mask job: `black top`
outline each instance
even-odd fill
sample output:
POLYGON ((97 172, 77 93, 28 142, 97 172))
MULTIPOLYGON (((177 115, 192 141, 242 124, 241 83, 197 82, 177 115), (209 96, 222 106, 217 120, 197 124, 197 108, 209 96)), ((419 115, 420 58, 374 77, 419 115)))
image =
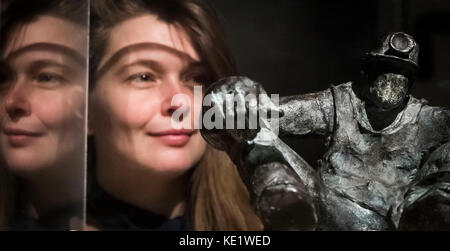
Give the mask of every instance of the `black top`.
MULTIPOLYGON (((181 216, 171 219, 165 217, 131 205, 113 198, 97 185, 92 185, 89 191, 86 204, 87 218, 87 223, 98 227, 102 230, 146 230, 177 231, 191 230, 190 226, 185 216, 181 216)), ((25 230, 31 231, 42 230, 70 230, 70 219, 77 217, 81 218, 82 210, 82 201, 68 206, 54 210, 42 215, 37 219, 32 217, 23 209, 18 211, 9 227, 10 230, 22 231, 25 230)), ((80 225, 77 229, 81 229, 80 225)))
POLYGON ((179 216, 170 220, 164 216, 153 213, 118 200, 114 198, 102 189, 96 184, 96 183, 91 185, 87 200, 87 223, 99 228, 102 230, 157 230, 166 231, 187 230, 191 230, 187 220, 185 216, 179 216))
POLYGON ((38 219, 31 217, 24 208, 18 211, 9 227, 10 230, 17 231, 27 231, 50 230, 72 230, 71 227, 76 227, 76 230, 80 230, 81 226, 70 226, 70 220, 75 217, 81 218, 82 212, 83 211, 82 202, 77 202, 70 205, 50 211, 43 215, 40 215, 38 219))
POLYGON ((53 209, 43 214, 39 214, 39 218, 31 217, 27 209, 29 208, 30 202, 27 195, 25 181, 19 178, 17 180, 17 189, 14 204, 15 212, 11 221, 8 227, 9 230, 18 231, 56 230, 80 230, 82 226, 80 221, 76 226, 74 221, 71 224, 71 220, 76 218, 81 219, 83 212, 83 201, 74 201, 69 204, 53 209))

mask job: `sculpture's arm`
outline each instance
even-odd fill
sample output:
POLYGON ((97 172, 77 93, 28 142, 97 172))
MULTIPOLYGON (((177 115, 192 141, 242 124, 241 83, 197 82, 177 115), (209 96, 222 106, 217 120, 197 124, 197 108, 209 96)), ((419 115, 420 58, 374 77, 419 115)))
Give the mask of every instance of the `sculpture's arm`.
POLYGON ((442 107, 436 110, 435 117, 436 123, 439 123, 443 133, 442 132, 442 136, 443 140, 448 141, 450 141, 450 109, 442 107))
POLYGON ((311 134, 316 135, 326 135, 332 132, 334 124, 334 105, 333 96, 331 90, 329 89, 315 93, 285 97, 280 98, 280 109, 284 115, 280 119, 280 135, 307 135, 311 134))
MULTIPOLYGON (((316 210, 319 197, 319 183, 314 170, 302 158, 279 139, 277 131, 272 124, 265 121, 258 121, 258 129, 225 129, 203 128, 201 132, 206 141, 211 145, 219 149, 226 151, 238 168, 239 173, 251 196, 252 203, 260 215, 266 229, 275 229, 279 230, 296 229, 300 230, 309 229, 314 229, 318 219, 316 210)), ((261 85, 249 79, 242 77, 234 77, 221 80, 212 85, 206 93, 211 98, 211 102, 205 102, 215 108, 215 119, 235 113, 234 119, 239 119, 240 115, 245 115, 246 120, 244 124, 248 126, 249 106, 240 109, 235 106, 227 106, 225 101, 228 95, 234 96, 239 100, 243 100, 249 94, 259 95, 265 92, 261 85)), ((275 102, 267 100, 259 100, 259 107, 266 111, 280 109, 275 102)), ((204 105, 203 110, 205 116, 211 108, 204 105)))
POLYGON ((420 112, 420 118, 421 123, 419 124, 420 128, 419 128, 423 135, 426 135, 428 142, 441 142, 450 141, 450 109, 443 107, 436 107, 424 105, 420 112))

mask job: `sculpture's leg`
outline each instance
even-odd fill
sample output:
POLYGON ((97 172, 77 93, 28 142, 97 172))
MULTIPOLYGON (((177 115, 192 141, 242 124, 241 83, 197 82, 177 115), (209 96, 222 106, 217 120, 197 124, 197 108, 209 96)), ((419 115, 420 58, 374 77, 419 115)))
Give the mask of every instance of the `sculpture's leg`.
POLYGON ((399 224, 399 229, 404 230, 450 230, 450 142, 447 142, 432 153, 429 158, 423 166, 423 170, 428 174, 414 184, 407 194, 402 210, 403 210, 399 224))
POLYGON ((317 184, 318 180, 312 167, 290 148, 277 138, 273 138, 269 141, 262 141, 257 137, 254 141, 251 150, 247 153, 241 169, 241 174, 246 182, 252 196, 253 203, 260 214, 266 229, 277 230, 312 230, 316 228, 318 220, 318 209, 319 193, 317 184))

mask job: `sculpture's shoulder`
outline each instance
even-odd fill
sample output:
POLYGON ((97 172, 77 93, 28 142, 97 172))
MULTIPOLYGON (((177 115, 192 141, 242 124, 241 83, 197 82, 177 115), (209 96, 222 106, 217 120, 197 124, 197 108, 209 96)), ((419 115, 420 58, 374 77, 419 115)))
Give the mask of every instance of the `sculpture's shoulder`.
POLYGON ((347 82, 337 85, 332 85, 330 89, 333 97, 334 103, 336 110, 341 110, 347 112, 353 112, 351 111, 353 110, 348 108, 355 107, 359 107, 362 103, 353 90, 353 82, 347 82))
POLYGON ((421 103, 421 108, 419 112, 419 123, 423 130, 429 131, 442 137, 442 140, 450 140, 450 109, 446 107, 433 106, 429 105, 427 101, 422 99, 423 100, 417 101, 421 103))
POLYGON ((341 83, 336 85, 332 84, 330 89, 333 93, 336 92, 353 92, 353 82, 351 81, 343 83, 341 83))
POLYGON ((354 83, 351 81, 343 83, 336 85, 332 84, 330 89, 329 89, 332 94, 332 95, 335 100, 344 99, 355 99, 356 97, 353 86, 354 83))
POLYGON ((427 116, 432 118, 436 118, 440 120, 445 119, 447 120, 447 123, 450 116, 450 108, 446 107, 434 106, 428 104, 428 101, 422 99, 417 101, 415 101, 422 105, 420 113, 421 116, 427 116))

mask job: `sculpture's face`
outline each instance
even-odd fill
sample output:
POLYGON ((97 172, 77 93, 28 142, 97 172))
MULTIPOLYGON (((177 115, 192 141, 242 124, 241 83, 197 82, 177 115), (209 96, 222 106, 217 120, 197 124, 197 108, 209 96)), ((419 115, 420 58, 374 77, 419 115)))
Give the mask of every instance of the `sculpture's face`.
POLYGON ((403 104, 403 101, 408 97, 409 85, 409 81, 407 77, 401 74, 393 73, 383 73, 374 78, 374 80, 370 81, 368 93, 367 98, 375 105, 380 108, 384 110, 391 110, 396 108, 403 104))

